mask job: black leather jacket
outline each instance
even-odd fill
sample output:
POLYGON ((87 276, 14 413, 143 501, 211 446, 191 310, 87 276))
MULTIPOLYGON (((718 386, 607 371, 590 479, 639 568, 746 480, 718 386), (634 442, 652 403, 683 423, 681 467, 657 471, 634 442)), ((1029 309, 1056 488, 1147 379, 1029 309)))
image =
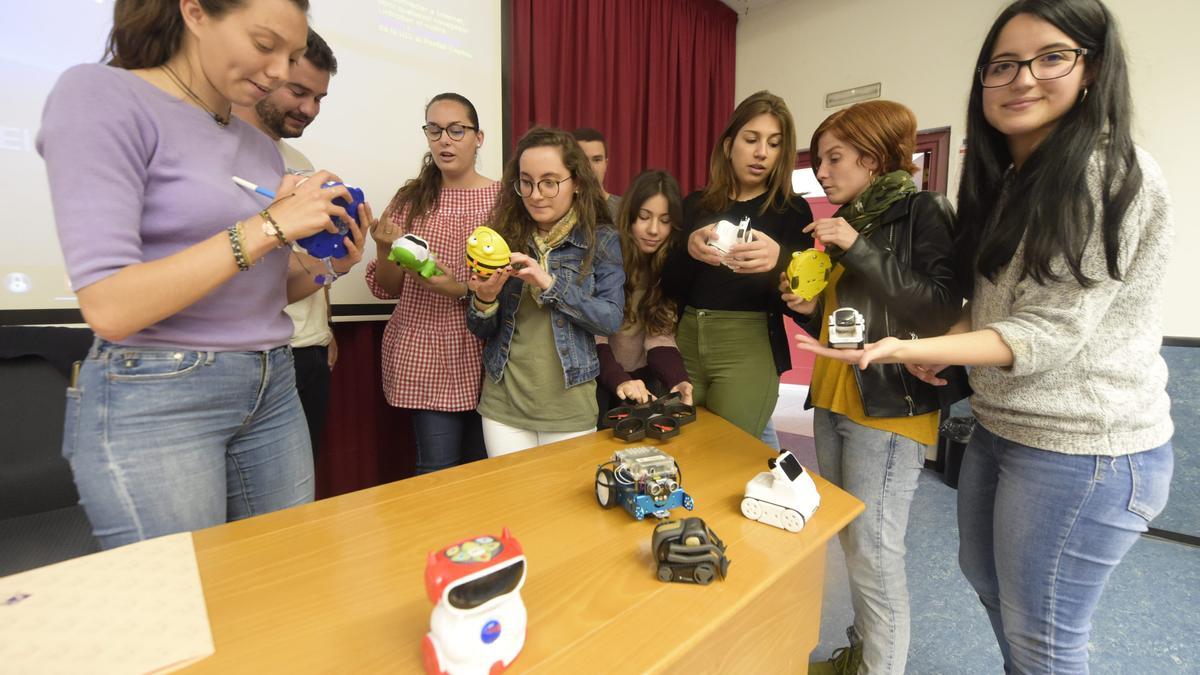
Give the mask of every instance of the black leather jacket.
MULTIPOLYGON (((947 199, 936 192, 918 192, 894 204, 882 215, 880 227, 858 239, 838 260, 845 268, 835 290, 840 307, 853 307, 864 316, 866 342, 873 342, 889 336, 905 339, 940 336, 960 318, 964 299, 955 277, 953 258, 954 213, 947 199)), ((871 364, 866 370, 854 369, 866 414, 872 417, 899 417, 917 415, 937 410, 967 396, 966 373, 961 367, 950 368, 940 375, 951 383, 937 388, 912 377, 900 364, 871 364)), ((805 327, 814 335, 819 335, 821 306, 805 327)))

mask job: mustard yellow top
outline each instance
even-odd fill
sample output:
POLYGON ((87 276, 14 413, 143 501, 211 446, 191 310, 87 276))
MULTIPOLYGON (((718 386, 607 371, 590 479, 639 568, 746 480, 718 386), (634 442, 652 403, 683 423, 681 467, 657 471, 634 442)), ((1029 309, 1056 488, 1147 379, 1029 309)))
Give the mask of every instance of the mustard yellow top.
MULTIPOLYGON (((865 413, 857 381, 852 369, 857 366, 819 356, 815 360, 810 390, 813 405, 845 416, 857 423, 867 427, 898 434, 922 444, 931 445, 937 443, 938 411, 910 417, 870 417, 865 413)), ((823 292, 824 308, 821 325, 820 339, 822 343, 828 343, 828 318, 837 307, 836 288, 845 268, 839 264, 831 270, 829 283, 823 292)))

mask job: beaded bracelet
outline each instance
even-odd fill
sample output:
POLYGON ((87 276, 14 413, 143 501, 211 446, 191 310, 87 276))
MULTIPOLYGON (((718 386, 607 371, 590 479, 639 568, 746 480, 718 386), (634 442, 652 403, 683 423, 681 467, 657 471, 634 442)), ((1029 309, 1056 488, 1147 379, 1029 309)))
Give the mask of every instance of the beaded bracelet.
POLYGON ((288 246, 291 244, 267 209, 263 209, 259 214, 263 218, 262 231, 268 236, 273 236, 277 238, 281 246, 288 246))
POLYGON ((249 267, 253 267, 259 261, 253 259, 245 238, 244 220, 237 223, 237 235, 239 243, 244 254, 245 259, 249 267))
POLYGON ((241 230, 241 222, 239 221, 228 228, 228 232, 233 255, 239 271, 247 271, 251 268, 246 257, 242 243, 241 230))

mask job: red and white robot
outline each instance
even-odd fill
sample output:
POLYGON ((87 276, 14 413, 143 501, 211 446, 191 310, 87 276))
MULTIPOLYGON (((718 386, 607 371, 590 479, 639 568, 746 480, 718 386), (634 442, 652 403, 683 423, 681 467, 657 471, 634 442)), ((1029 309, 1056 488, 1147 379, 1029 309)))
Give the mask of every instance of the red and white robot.
POLYGON ((434 605, 429 630, 422 643, 423 657, 426 673, 441 675, 494 674, 507 668, 523 648, 526 631, 527 613, 519 592, 526 578, 526 560, 519 542, 505 529, 500 537, 485 535, 466 539, 429 555, 425 575, 427 595, 434 605))

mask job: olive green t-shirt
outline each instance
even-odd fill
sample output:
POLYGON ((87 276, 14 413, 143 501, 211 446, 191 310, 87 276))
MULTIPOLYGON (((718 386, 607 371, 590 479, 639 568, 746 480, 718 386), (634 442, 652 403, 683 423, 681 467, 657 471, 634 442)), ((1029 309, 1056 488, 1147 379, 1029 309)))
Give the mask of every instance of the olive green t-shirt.
POLYGON ((516 428, 545 432, 576 432, 595 428, 598 415, 595 379, 569 388, 565 388, 562 364, 557 352, 551 325, 552 317, 550 307, 540 306, 526 291, 519 304, 507 362, 500 383, 485 375, 478 411, 482 416, 516 428))

